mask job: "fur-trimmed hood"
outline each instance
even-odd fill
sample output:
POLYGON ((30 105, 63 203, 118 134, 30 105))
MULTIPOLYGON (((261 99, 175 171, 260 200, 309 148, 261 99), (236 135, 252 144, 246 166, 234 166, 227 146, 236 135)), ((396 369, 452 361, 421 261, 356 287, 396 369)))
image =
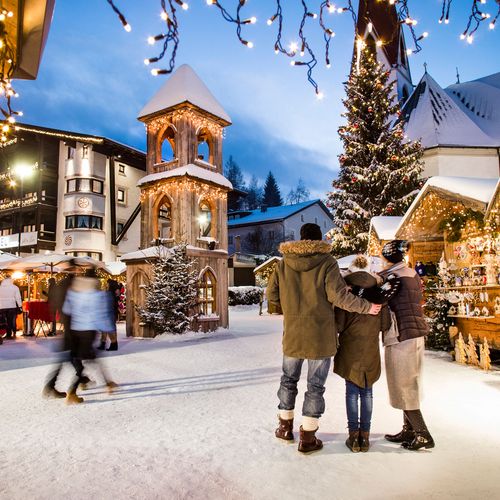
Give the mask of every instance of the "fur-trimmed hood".
POLYGON ((280 245, 279 250, 283 255, 286 264, 296 271, 301 272, 308 271, 321 264, 326 260, 331 257, 331 245, 324 241, 310 240, 301 240, 297 241, 284 242, 280 245))

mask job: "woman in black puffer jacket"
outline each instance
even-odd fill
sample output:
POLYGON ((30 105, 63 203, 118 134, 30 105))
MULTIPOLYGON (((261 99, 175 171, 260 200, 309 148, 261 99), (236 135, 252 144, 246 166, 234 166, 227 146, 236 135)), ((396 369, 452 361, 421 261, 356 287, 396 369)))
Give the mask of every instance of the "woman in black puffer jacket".
POLYGON ((391 405, 395 408, 403 410, 404 416, 404 422, 402 431, 393 435, 385 435, 386 439, 392 442, 402 443, 403 447, 410 450, 417 450, 421 448, 434 448, 434 441, 427 428, 420 409, 421 374, 424 351, 424 338, 429 331, 422 311, 422 293, 420 277, 414 270, 408 267, 404 261, 404 254, 407 248, 407 242, 400 240, 394 240, 383 246, 382 256, 388 265, 381 274, 386 280, 394 276, 400 279, 400 287, 398 292, 389 302, 395 328, 391 329, 384 338, 386 374, 391 405))

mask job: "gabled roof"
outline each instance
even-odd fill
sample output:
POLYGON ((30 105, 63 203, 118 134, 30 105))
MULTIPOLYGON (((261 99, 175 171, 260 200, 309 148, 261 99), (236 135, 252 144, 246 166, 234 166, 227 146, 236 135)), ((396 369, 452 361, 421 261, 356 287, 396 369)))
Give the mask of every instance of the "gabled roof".
POLYGON ((420 139, 424 148, 439 146, 488 147, 498 147, 499 142, 485 133, 458 105, 438 83, 426 72, 403 108, 401 118, 406 122, 405 127, 406 134, 413 140, 420 139))
POLYGON ((178 68, 139 113, 138 118, 140 121, 151 115, 154 115, 184 103, 189 103, 221 119, 228 125, 231 124, 231 119, 210 91, 199 77, 189 65, 184 64, 178 68))
POLYGON ((497 144, 500 144, 500 72, 472 81, 455 84, 446 88, 446 92, 473 122, 477 125, 489 136, 497 140, 497 144))
POLYGON ((428 179, 402 218, 395 234, 399 237, 406 224, 411 218, 413 214, 423 199, 431 192, 439 193, 442 196, 454 200, 460 201, 465 204, 485 211, 494 193, 498 183, 498 179, 459 177, 436 176, 428 179))
POLYGON ((228 228, 234 227, 273 222, 284 220, 309 207, 318 204, 326 213, 331 219, 332 216, 324 204, 320 199, 315 199, 297 204, 272 207, 267 208, 265 212, 260 209, 258 209, 246 212, 248 215, 235 219, 228 219, 228 228))

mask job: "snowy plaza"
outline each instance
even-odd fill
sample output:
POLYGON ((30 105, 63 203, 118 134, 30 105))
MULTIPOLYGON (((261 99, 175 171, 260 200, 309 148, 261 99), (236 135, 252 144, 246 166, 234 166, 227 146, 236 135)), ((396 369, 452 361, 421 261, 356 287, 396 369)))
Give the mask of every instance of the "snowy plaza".
MULTIPOLYGON (((59 339, 22 339, 3 345, 0 377, 2 388, 2 419, 0 499, 168 498, 221 499, 290 499, 309 498, 348 499, 447 499, 498 498, 498 472, 500 441, 498 426, 500 370, 488 372, 451 362, 449 354, 425 352, 423 410, 437 447, 429 451, 410 452, 384 440, 383 434, 400 430, 401 412, 390 408, 384 374, 374 387, 373 445, 368 453, 353 454, 345 447, 346 429, 343 380, 331 373, 327 381, 327 410, 320 422, 319 436, 324 442, 324 450, 305 456, 297 452, 297 443, 287 444, 275 439, 277 392, 281 370, 281 316, 258 315, 257 306, 230 307, 230 328, 207 334, 188 333, 182 336, 162 336, 149 340, 121 338, 120 352, 105 355, 103 361, 119 388, 109 396, 96 373, 97 386, 83 393, 86 403, 68 407, 63 400, 45 400, 41 395, 44 381, 58 355, 53 350, 59 339)), ((69 364, 58 387, 64 391, 72 375, 69 364)), ((300 385, 299 402, 305 386, 300 385)))

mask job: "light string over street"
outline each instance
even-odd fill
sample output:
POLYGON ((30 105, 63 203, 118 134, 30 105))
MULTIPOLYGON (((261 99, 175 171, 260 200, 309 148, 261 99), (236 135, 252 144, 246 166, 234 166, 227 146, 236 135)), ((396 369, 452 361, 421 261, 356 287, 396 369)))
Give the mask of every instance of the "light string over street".
MULTIPOLYGON (((330 44, 335 32, 326 24, 326 14, 337 14, 350 13, 355 27, 357 23, 357 17, 352 0, 347 0, 346 5, 340 6, 326 0, 319 2, 319 16, 309 6, 316 2, 301 0, 296 1, 302 5, 302 16, 298 33, 299 42, 292 42, 287 50, 282 43, 283 31, 285 26, 281 0, 274 0, 275 7, 274 12, 267 20, 267 25, 276 27, 277 33, 274 45, 274 52, 292 59, 291 66, 305 66, 308 81, 313 87, 318 98, 322 99, 323 95, 312 75, 314 69, 318 62, 314 52, 309 43, 304 30, 307 21, 317 21, 323 33, 325 48, 325 64, 327 68, 331 67, 330 44)), ((174 70, 177 51, 180 42, 179 33, 179 22, 176 15, 175 4, 188 11, 189 5, 182 0, 160 0, 161 8, 161 16, 167 26, 166 32, 148 38, 148 43, 153 44, 163 40, 163 49, 157 56, 145 59, 145 64, 157 63, 167 56, 169 60, 166 68, 154 68, 150 71, 153 75, 168 74, 174 70)), ((242 10, 247 7, 247 0, 237 0, 234 15, 223 5, 221 0, 205 0, 208 6, 218 9, 223 19, 236 26, 236 35, 239 42, 251 49, 255 44, 242 35, 243 26, 257 23, 257 18, 252 15, 243 17, 242 10)), ((410 33, 413 41, 413 47, 407 49, 407 56, 422 51, 421 43, 429 34, 426 30, 419 35, 415 28, 419 22, 410 15, 409 4, 411 0, 380 0, 395 8, 401 26, 406 26, 410 33)), ((489 28, 493 30, 500 15, 500 0, 494 0, 498 7, 495 17, 481 9, 488 0, 471 0, 471 8, 465 30, 460 34, 460 38, 472 43, 474 35, 483 22, 489 20, 489 28)), ((442 0, 440 23, 449 24, 453 0, 442 0)), ((107 0, 126 31, 131 31, 131 27, 124 15, 116 6, 114 0, 107 0)), ((376 45, 380 47, 392 41, 379 39, 376 45)), ((394 33, 392 38, 398 37, 398 33, 394 33)), ((372 23, 367 19, 368 27, 372 23)))

